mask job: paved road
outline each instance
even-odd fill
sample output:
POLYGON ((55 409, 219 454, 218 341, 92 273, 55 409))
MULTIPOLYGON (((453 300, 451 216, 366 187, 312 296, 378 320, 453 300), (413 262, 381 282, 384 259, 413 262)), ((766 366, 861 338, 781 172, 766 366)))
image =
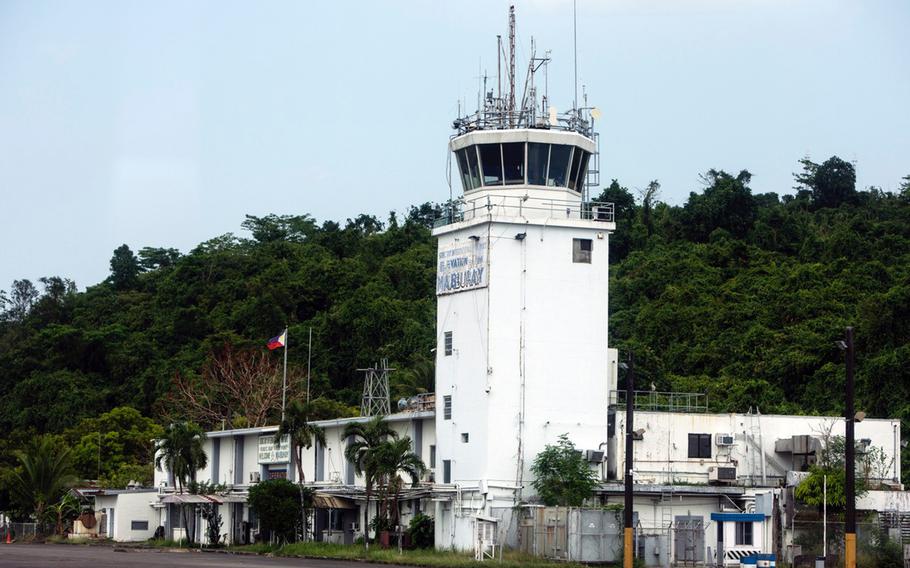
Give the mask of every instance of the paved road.
POLYGON ((227 567, 278 568, 348 568, 352 566, 369 566, 362 563, 324 560, 280 558, 273 558, 257 556, 191 552, 168 552, 156 550, 120 549, 105 546, 0 544, 0 568, 45 568, 52 567, 75 568, 154 568, 162 567, 173 568, 227 567))

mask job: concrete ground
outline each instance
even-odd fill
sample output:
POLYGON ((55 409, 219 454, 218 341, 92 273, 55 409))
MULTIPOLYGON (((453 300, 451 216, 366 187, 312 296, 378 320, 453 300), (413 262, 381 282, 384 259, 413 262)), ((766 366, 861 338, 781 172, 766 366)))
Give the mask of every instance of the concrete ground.
POLYGON ((176 552, 142 549, 127 549, 105 546, 0 544, 0 568, 45 568, 49 567, 76 568, 155 568, 159 567, 176 568, 223 567, 302 568, 343 568, 353 566, 370 566, 359 562, 306 559, 276 558, 257 556, 182 551, 176 552))

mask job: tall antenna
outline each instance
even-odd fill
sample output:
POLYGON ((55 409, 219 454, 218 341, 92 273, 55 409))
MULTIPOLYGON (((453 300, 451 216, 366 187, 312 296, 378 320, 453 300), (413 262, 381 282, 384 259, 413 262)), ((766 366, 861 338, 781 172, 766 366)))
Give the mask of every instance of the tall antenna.
POLYGON ((515 111, 515 23, 515 8, 512 4, 509 9, 509 47, 510 51, 509 74, 509 94, 508 111, 515 111))
POLYGON ((574 91, 573 106, 577 114, 578 104, 577 105, 578 98, 578 82, 577 73, 578 69, 577 60, 577 0, 573 0, 573 48, 574 70, 574 82, 573 80, 574 91))
POLYGON ((384 358, 381 362, 381 369, 376 366, 369 368, 356 370, 364 373, 364 387, 361 408, 361 416, 382 416, 390 414, 389 373, 395 370, 388 367, 388 360, 384 358))

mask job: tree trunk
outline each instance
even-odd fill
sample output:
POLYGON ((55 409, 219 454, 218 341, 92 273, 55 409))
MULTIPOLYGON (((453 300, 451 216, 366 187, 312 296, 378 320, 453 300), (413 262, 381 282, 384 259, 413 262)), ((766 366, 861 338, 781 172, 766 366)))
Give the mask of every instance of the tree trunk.
POLYGON ((369 550, 369 539, 368 535, 369 527, 368 527, 370 499, 372 491, 371 480, 368 478, 366 482, 366 502, 364 512, 364 518, 363 531, 365 550, 369 550))

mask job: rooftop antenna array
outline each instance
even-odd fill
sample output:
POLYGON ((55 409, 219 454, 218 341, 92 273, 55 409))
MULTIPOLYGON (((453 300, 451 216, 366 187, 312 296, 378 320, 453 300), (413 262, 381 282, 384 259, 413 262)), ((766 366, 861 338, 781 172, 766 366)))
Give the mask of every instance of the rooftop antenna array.
MULTIPOLYGON (((493 88, 487 90, 486 77, 479 65, 478 74, 479 97, 477 110, 473 114, 461 115, 454 121, 453 126, 459 135, 475 130, 537 128, 577 132, 596 141, 597 137, 593 127, 594 120, 599 117, 597 110, 587 105, 587 96, 579 105, 577 73, 577 46, 575 50, 575 74, 573 90, 574 96, 571 109, 561 114, 551 107, 548 89, 548 66, 551 60, 549 49, 540 58, 536 54, 536 43, 531 38, 531 54, 524 83, 524 91, 519 99, 516 83, 516 17, 514 4, 509 9, 508 55, 506 52, 502 36, 497 34, 497 83, 495 93, 493 88), (544 75, 544 91, 539 101, 535 81, 536 75, 542 68, 544 75)), ((590 183, 598 178, 588 176, 588 185, 598 185, 590 183)), ((575 17, 573 10, 573 31, 575 17)))
POLYGON ((360 416, 384 416, 391 413, 390 405, 389 372, 396 370, 388 367, 388 360, 384 358, 381 361, 381 367, 374 364, 374 367, 356 370, 364 373, 364 386, 360 416))

